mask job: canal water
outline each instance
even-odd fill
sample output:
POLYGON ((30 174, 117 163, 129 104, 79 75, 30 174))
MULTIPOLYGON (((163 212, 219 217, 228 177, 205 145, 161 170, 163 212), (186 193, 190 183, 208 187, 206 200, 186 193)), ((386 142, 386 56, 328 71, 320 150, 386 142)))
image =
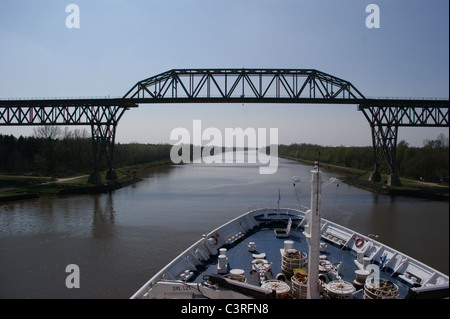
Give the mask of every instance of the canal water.
MULTIPOLYGON (((259 164, 193 164, 156 168, 141 173, 142 182, 115 191, 111 194, 52 197, 0 204, 0 298, 128 298, 162 267, 206 233, 253 207, 276 205, 280 194, 281 206, 309 205, 310 191, 309 180, 312 167, 280 158, 277 172, 272 175, 259 175, 259 164), (67 288, 66 279, 74 274, 65 268, 73 263, 79 267, 79 288, 67 288), (293 187, 292 176, 299 176, 302 181, 293 187)), ((338 188, 334 183, 323 188, 323 217, 365 234, 377 234, 379 240, 445 273, 449 274, 449 203, 445 202, 403 197, 377 195, 340 183, 338 188)), ((324 182, 336 175, 323 172, 324 182)))

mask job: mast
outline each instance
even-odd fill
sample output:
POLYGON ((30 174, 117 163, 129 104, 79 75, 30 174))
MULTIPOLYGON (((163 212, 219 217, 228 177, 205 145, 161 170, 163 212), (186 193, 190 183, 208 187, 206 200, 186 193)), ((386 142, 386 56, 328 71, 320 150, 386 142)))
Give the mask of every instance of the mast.
POLYGON ((319 299, 319 266, 320 248, 321 206, 321 176, 319 170, 319 165, 316 160, 314 170, 312 171, 311 190, 311 211, 309 246, 308 278, 307 299, 319 299))

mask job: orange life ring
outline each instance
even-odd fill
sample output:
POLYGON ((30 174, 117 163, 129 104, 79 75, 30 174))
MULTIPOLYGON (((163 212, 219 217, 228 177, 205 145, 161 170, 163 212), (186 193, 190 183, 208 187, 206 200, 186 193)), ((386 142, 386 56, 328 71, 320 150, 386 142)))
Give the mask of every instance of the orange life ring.
POLYGON ((216 246, 218 243, 218 236, 217 231, 215 234, 210 237, 213 239, 214 239, 214 243, 211 245, 216 246))
POLYGON ((361 247, 363 245, 364 241, 364 239, 360 237, 358 238, 356 238, 355 241, 355 246, 357 247, 361 247))

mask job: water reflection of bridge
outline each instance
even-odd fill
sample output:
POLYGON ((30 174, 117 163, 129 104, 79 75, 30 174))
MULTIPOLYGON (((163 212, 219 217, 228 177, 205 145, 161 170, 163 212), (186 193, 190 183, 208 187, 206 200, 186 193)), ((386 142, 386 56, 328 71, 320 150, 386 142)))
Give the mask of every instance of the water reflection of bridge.
POLYGON ((106 179, 117 179, 113 167, 114 144, 117 125, 125 111, 140 104, 163 103, 274 103, 321 104, 355 104, 364 115, 371 127, 374 156, 374 172, 371 177, 375 180, 380 180, 379 168, 384 158, 390 169, 392 184, 400 183, 395 174, 395 166, 397 139, 399 127, 449 127, 449 100, 427 99, 367 99, 349 82, 331 75, 313 69, 177 69, 165 72, 138 82, 121 98, 37 99, 0 100, 0 126, 27 125, 89 125, 91 129, 94 153, 94 168, 90 178, 91 183, 102 183, 99 174, 99 165, 104 155, 109 168, 106 179))

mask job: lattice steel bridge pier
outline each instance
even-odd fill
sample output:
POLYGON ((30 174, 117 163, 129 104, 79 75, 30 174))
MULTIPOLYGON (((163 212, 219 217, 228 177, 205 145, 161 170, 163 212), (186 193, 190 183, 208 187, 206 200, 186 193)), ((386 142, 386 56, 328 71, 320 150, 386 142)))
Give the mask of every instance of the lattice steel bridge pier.
POLYGON ((91 183, 100 184, 99 164, 104 155, 108 164, 107 179, 117 179, 113 166, 114 145, 117 124, 127 110, 140 104, 165 103, 212 103, 327 104, 352 104, 357 105, 370 125, 374 152, 374 171, 370 179, 377 181, 381 179, 379 169, 383 159, 387 161, 390 172, 389 185, 397 185, 401 183, 395 173, 395 162, 398 131, 398 127, 449 127, 449 100, 391 99, 367 99, 350 82, 314 69, 173 69, 137 82, 121 99, 59 99, 25 100, 0 100, 0 126, 19 125, 89 125, 91 129, 94 154, 94 167, 90 179, 91 183))
POLYGON ((396 155, 398 131, 399 127, 449 127, 449 100, 432 100, 400 99, 366 99, 360 103, 358 108, 364 115, 370 124, 372 135, 372 141, 374 152, 374 171, 371 175, 370 180, 375 181, 381 181, 381 176, 379 169, 383 159, 387 162, 390 172, 388 181, 388 185, 402 185, 399 179, 395 172, 396 155))

